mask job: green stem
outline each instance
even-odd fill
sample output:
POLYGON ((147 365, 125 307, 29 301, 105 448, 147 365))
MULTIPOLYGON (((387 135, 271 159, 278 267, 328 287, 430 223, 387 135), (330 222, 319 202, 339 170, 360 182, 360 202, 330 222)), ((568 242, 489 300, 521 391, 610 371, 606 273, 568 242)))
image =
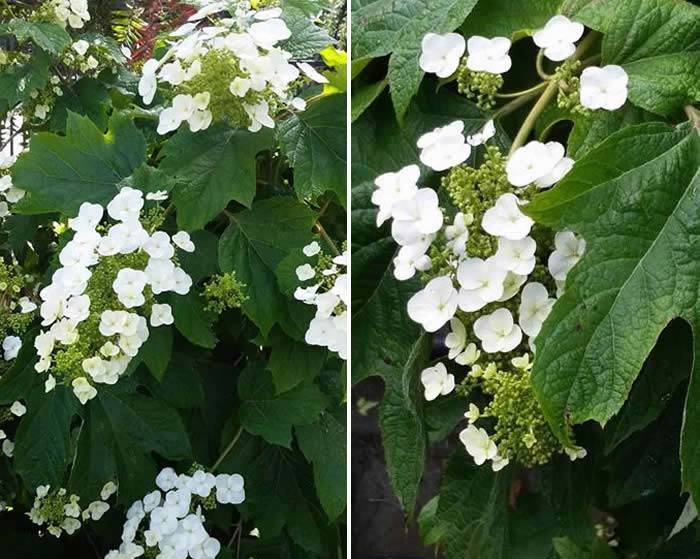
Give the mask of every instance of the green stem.
POLYGON ((551 81, 527 116, 516 136, 510 148, 509 154, 513 153, 525 143, 535 125, 536 122, 542 112, 558 92, 558 83, 555 81, 551 81))
POLYGON ((213 465, 211 469, 212 473, 216 471, 223 461, 232 450, 238 441, 243 431, 243 427, 240 427, 229 444, 222 452, 213 465))
POLYGON ((543 66, 544 56, 544 52, 541 48, 537 55, 536 62, 536 69, 541 78, 545 80, 549 80, 552 76, 546 73, 543 66))
POLYGON ((508 103, 504 105, 493 114, 492 118, 494 119, 502 117, 511 113, 527 103, 539 93, 537 91, 530 94, 519 97, 508 103))
POLYGON ((516 92, 499 94, 495 94, 495 97, 500 98, 517 98, 525 95, 529 95, 537 92, 546 87, 547 82, 542 82, 528 89, 516 92))
POLYGON ((691 105, 684 106, 684 111, 688 117, 689 120, 692 124, 695 129, 700 132, 700 111, 691 105))
POLYGON ((340 256, 341 253, 337 246, 327 232, 321 223, 317 220, 315 227, 320 236, 323 238, 330 247, 335 256, 340 256))

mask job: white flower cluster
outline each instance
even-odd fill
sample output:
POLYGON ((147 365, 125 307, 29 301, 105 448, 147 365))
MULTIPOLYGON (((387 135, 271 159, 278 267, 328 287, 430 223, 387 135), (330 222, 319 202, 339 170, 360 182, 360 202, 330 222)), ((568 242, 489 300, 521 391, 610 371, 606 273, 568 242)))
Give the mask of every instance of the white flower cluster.
POLYGON ((64 26, 68 24, 71 28, 78 29, 83 28, 85 22, 91 20, 89 12, 87 0, 51 0, 51 4, 54 9, 55 14, 58 19, 64 26))
POLYGON ((70 536, 82 527, 83 523, 90 520, 98 522, 111 507, 106 501, 117 491, 116 483, 108 482, 102 489, 100 494, 101 500, 94 501, 82 510, 79 503, 80 499, 77 495, 69 495, 64 487, 55 492, 50 492, 50 485, 37 486, 36 495, 32 509, 27 514, 33 523, 39 526, 46 526, 47 531, 58 539, 64 531, 70 536))
MULTIPOLYGON (((420 170, 417 165, 410 165, 398 171, 383 174, 375 179, 376 190, 372 194, 372 203, 380 208, 377 217, 377 227, 389 219, 393 219, 391 231, 394 239, 401 247, 394 261, 394 273, 397 279, 404 281, 414 276, 417 271, 428 271, 432 265, 427 253, 438 232, 443 228, 444 220, 436 192, 428 188, 419 188, 420 170)), ((487 122, 483 129, 465 139, 463 133, 464 125, 460 120, 422 136, 418 141, 421 161, 431 169, 442 171, 462 163, 469 157, 472 148, 487 142, 495 133, 495 127, 492 121, 487 122)), ((445 228, 445 234, 452 249, 458 257, 466 252, 468 217, 458 213, 453 224, 445 228)), ((449 318, 429 331, 435 331, 449 318)), ((451 306, 447 301, 445 309, 451 306)))
POLYGON ((14 186, 12 180, 9 170, 16 160, 18 155, 0 153, 0 219, 7 217, 10 213, 10 204, 16 203, 24 197, 25 191, 14 186))
MULTIPOLYGON (((481 218, 481 227, 488 234, 498 238, 497 252, 485 259, 468 256, 466 246, 469 236, 467 227, 475 217, 458 213, 452 223, 444 227, 444 217, 434 190, 417 186, 421 170, 415 165, 411 165, 395 173, 386 173, 376 179, 372 202, 379 207, 377 225, 392 217, 392 236, 401 247, 394 261, 396 279, 404 280, 431 269, 432 263, 428 251, 441 230, 451 252, 451 274, 434 278, 408 302, 408 315, 428 332, 436 332, 453 318, 458 308, 467 313, 481 311, 487 304, 507 301, 516 296, 524 284, 520 297, 519 318, 517 325, 510 309, 498 308, 489 314, 481 316, 474 322, 473 332, 485 353, 510 352, 520 345, 524 333, 532 341, 537 335, 554 302, 543 285, 537 282, 525 283, 535 267, 536 242, 529 235, 533 221, 520 210, 521 201, 514 192, 502 194, 481 218)), ((533 141, 515 151, 506 164, 507 180, 517 189, 532 184, 540 188, 550 187, 566 175, 573 166, 573 160, 565 156, 564 146, 555 142, 545 144, 533 141)), ((445 148, 437 157, 421 152, 421 160, 432 168, 442 170, 464 161, 465 146, 476 145, 475 137, 486 142, 493 134, 493 123, 488 123, 484 130, 467 139, 462 135, 460 123, 454 123, 446 127, 439 128, 420 139, 419 145, 442 144, 445 148), (457 155, 450 161, 450 151, 457 155)), ((550 272, 561 287, 568 272, 582 255, 586 243, 570 232, 556 234, 556 248, 549 260, 550 272)), ((461 323, 457 320, 452 322, 453 340, 462 339, 461 347, 455 345, 453 358, 458 358, 466 349, 467 341, 461 323)))
MULTIPOLYGON (((64 246, 59 255, 60 267, 53 274, 51 283, 40 291, 42 326, 47 327, 33 342, 40 358, 34 368, 39 372, 50 371, 54 353, 77 343, 83 335, 95 340, 89 347, 90 354, 81 356, 80 371, 61 371, 62 377, 70 379, 75 395, 83 404, 96 396, 95 383, 115 384, 149 336, 148 321, 153 327, 174 323, 170 305, 155 303, 152 296, 167 292, 184 295, 189 292, 193 280, 173 261, 176 247, 191 253, 195 247, 187 233, 181 231, 172 237, 162 231, 148 232, 139 221, 145 198, 141 191, 125 186, 106 206, 107 214, 118 223, 100 227, 105 209, 99 204, 83 203, 76 218, 69 220, 69 226, 74 232, 73 238, 64 246), (95 287, 91 297, 89 287, 94 273, 119 262, 122 258, 130 258, 131 266, 110 269, 106 285, 95 287), (80 332, 78 327, 97 312, 100 320, 94 322, 98 331, 80 332), (148 317, 138 314, 139 310, 149 313, 148 317), (105 231, 100 235, 98 227, 105 231)), ((46 385, 47 392, 54 388, 57 380, 50 373, 46 385)))
POLYGON ((197 470, 191 476, 178 474, 171 468, 164 468, 156 478, 157 489, 131 505, 127 513, 119 549, 110 551, 104 559, 134 559, 146 555, 148 547, 154 550, 148 556, 163 559, 215 559, 221 550, 220 542, 209 535, 204 525, 205 521, 202 511, 202 502, 211 500, 221 504, 240 504, 245 501, 244 479, 238 474, 221 474, 216 476, 203 470, 197 470))
MULTIPOLYGON (((436 74, 439 78, 446 78, 454 74, 458 69, 463 55, 467 53, 466 65, 469 70, 494 74, 503 74, 511 68, 512 61, 508 53, 512 42, 506 37, 487 38, 480 36, 471 36, 466 43, 464 37, 456 33, 441 34, 429 33, 423 37, 419 65, 424 72, 436 74)), ((580 102, 583 107, 594 110, 598 109, 615 110, 623 106, 627 99, 628 87, 628 76, 624 69, 617 65, 608 65, 604 67, 589 67, 584 69, 580 78, 580 102)), ((533 39, 536 45, 541 48, 545 57, 554 62, 560 62, 570 58, 576 51, 576 43, 583 35, 584 27, 581 23, 572 21, 562 15, 556 15, 549 20, 544 27, 533 34, 533 39)))
POLYGON ((211 113, 210 106, 216 96, 219 105, 226 103, 229 107, 240 106, 250 131, 256 132, 263 127, 275 128, 274 115, 282 108, 304 109, 305 102, 291 94, 292 84, 304 73, 315 81, 328 81, 307 64, 296 65, 289 62, 293 55, 275 45, 291 37, 291 32, 281 17, 282 11, 279 7, 260 11, 252 10, 248 1, 240 1, 235 9, 229 9, 228 3, 208 2, 182 26, 171 35, 175 40, 167 54, 159 60, 151 59, 145 63, 138 91, 147 105, 152 102, 160 81, 170 85, 175 95, 170 106, 160 112, 158 134, 166 134, 178 129, 186 121, 193 132, 208 128, 213 120, 223 116, 211 113), (207 70, 209 56, 218 53, 228 61, 199 91, 181 91, 195 78, 207 70), (231 12, 232 17, 219 19, 215 25, 199 26, 206 18, 223 11, 231 12), (223 80, 228 69, 230 76, 229 81, 219 87, 213 82, 223 80))
MULTIPOLYGON (((347 360, 347 342, 349 291, 347 268, 348 254, 346 250, 339 256, 334 257, 327 268, 317 270, 308 263, 297 267, 296 274, 300 282, 314 282, 306 287, 298 287, 294 294, 295 298, 307 304, 316 306, 316 313, 309 326, 305 336, 306 343, 327 348, 331 351, 337 353, 341 359, 347 360)), ((321 253, 320 245, 315 241, 303 248, 304 254, 311 259, 321 253)))

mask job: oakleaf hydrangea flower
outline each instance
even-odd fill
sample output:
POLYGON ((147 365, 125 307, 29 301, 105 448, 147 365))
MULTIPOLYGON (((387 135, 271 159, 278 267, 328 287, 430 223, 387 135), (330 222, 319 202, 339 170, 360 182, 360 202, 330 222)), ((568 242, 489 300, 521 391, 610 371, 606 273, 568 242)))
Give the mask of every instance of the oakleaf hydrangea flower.
POLYGON ((485 144, 489 140, 495 136, 496 131, 495 124, 493 120, 489 120, 478 132, 474 134, 467 137, 467 143, 475 147, 485 144))
POLYGON ((117 486, 112 482, 108 482, 101 491, 101 500, 93 501, 81 509, 80 498, 76 495, 69 495, 65 488, 59 488, 53 492, 49 485, 43 485, 36 488, 36 496, 31 510, 27 515, 33 523, 47 530, 52 535, 58 538, 64 533, 71 535, 81 528, 86 521, 99 521, 111 507, 106 501, 117 491, 117 486))
POLYGON ((459 294, 459 307, 466 312, 473 312, 481 309, 487 304, 498 300, 503 295, 503 285, 507 273, 492 257, 485 261, 479 258, 467 258, 461 262, 457 271, 457 278, 461 287, 459 294))
POLYGON ((482 221, 482 228, 488 233, 492 235, 516 241, 524 238, 528 235, 534 222, 520 210, 520 202, 514 194, 507 193, 500 196, 493 207, 487 210, 484 214, 482 221))
POLYGON ((454 286, 451 278, 447 276, 442 276, 432 280, 420 291, 410 298, 407 308, 409 316, 413 321, 421 324, 427 332, 435 332, 450 320, 456 312, 458 303, 458 293, 454 286))
POLYGON ((204 511, 215 509, 217 505, 240 504, 245 501, 244 478, 238 474, 223 474, 215 475, 194 465, 190 475, 179 475, 171 468, 164 468, 156 478, 157 489, 148 494, 141 500, 134 502, 128 510, 122 533, 122 541, 119 548, 109 552, 104 559, 134 558, 143 556, 169 558, 215 559, 221 551, 221 543, 208 532, 204 511))
POLYGON ((470 424, 467 428, 460 432, 459 436, 460 440, 469 454, 473 457, 476 464, 480 465, 484 464, 487 460, 492 460, 497 456, 498 450, 496 445, 490 438, 487 432, 483 429, 470 424))
POLYGON ((421 149, 420 158, 421 162, 432 169, 439 172, 448 169, 466 161, 471 152, 471 147, 465 140, 463 135, 464 125, 463 121, 455 121, 450 124, 436 129, 418 138, 417 147, 421 149))
POLYGON ((493 74, 502 74, 506 72, 511 68, 512 62, 508 53, 512 42, 507 38, 503 37, 487 38, 480 36, 473 36, 468 39, 467 46, 468 53, 467 62, 467 67, 471 70, 477 72, 485 72, 493 74))
POLYGON ((347 342, 349 291, 347 268, 348 253, 344 252, 338 256, 331 258, 324 254, 318 242, 314 241, 302 249, 306 257, 315 259, 315 266, 306 263, 297 267, 295 273, 300 282, 314 282, 307 287, 299 286, 294 293, 295 299, 316 307, 316 312, 308 327, 305 337, 306 344, 324 347, 338 354, 341 359, 347 360, 347 342))
POLYGON ((88 0, 51 0, 51 4, 57 18, 64 26, 68 24, 71 28, 80 29, 84 27, 84 23, 91 19, 88 9, 88 0))
POLYGON ((519 309, 519 324, 523 332, 528 336, 532 338, 536 337, 540 330, 544 321, 550 313, 555 301, 554 299, 550 298, 545 286, 537 282, 533 282, 528 284, 522 289, 521 301, 519 309))
MULTIPOLYGON (((53 273, 50 284, 40 291, 42 324, 45 328, 35 339, 34 344, 39 360, 35 366, 37 372, 50 374, 45 389, 52 390, 57 381, 71 386, 76 397, 84 404, 97 395, 96 384, 116 384, 149 336, 148 321, 154 327, 174 323, 172 311, 168 303, 157 303, 156 296, 167 291, 182 295, 189 292, 193 281, 173 260, 177 254, 168 233, 153 230, 159 223, 144 225, 140 219, 144 201, 142 192, 125 186, 106 206, 106 214, 117 223, 101 225, 105 216, 105 208, 98 204, 82 203, 76 217, 67 221, 74 235, 63 247, 59 255, 61 266, 53 273)), ((189 236, 180 235, 179 240, 188 247, 189 236)))
POLYGON ((582 257, 585 251, 586 243, 584 239, 577 236, 571 231, 556 232, 555 239, 555 245, 556 249, 551 254, 548 261, 549 270, 554 279, 558 281, 565 281, 566 277, 568 273, 582 257))
POLYGON ((448 373, 444 364, 440 362, 433 367, 426 368, 421 373, 421 382, 424 388, 424 396, 427 401, 435 400, 440 395, 446 395, 452 392, 455 387, 455 382, 454 375, 448 373))
POLYGON ((3 355, 4 360, 10 361, 16 358, 22 345, 22 342, 20 338, 16 336, 6 336, 2 343, 3 355))
POLYGON ((484 351, 488 353, 502 352, 506 353, 511 351, 519 345, 522 339, 522 332, 519 326, 515 324, 511 313, 508 309, 500 308, 489 315, 485 315, 478 318, 474 324, 474 333, 481 340, 484 351))
POLYGON ((533 40, 537 46, 544 50, 544 55, 549 59, 557 62, 565 60, 575 53, 575 43, 582 37, 584 30, 584 26, 580 23, 574 22, 562 15, 558 15, 553 17, 547 22, 543 28, 535 32, 533 36, 533 40))
POLYGON ((517 240, 511 240, 504 237, 498 239, 498 250, 494 258, 495 263, 504 270, 520 275, 527 276, 533 271, 536 263, 535 253, 536 249, 536 242, 531 237, 527 237, 517 240))
POLYGON ((256 132, 264 128, 274 128, 276 115, 285 110, 303 110, 306 103, 295 95, 301 80, 322 83, 329 81, 306 62, 296 64, 291 53, 278 46, 292 35, 282 17, 282 10, 233 10, 226 2, 206 5, 189 21, 171 34, 170 48, 162 58, 149 60, 144 64, 138 90, 145 104, 152 104, 160 85, 172 101, 159 112, 158 134, 167 134, 178 129, 186 122, 192 132, 208 129, 213 122, 226 122, 231 126, 256 132), (225 18, 205 26, 206 17, 226 11, 235 17, 225 18))
POLYGON ((627 98, 629 77, 624 69, 617 65, 608 65, 604 67, 588 67, 583 70, 580 79, 580 100, 582 105, 589 109, 603 109, 611 111, 621 108, 625 103, 627 98))
MULTIPOLYGON (((506 168, 508 180, 513 186, 523 187, 540 180, 544 181, 539 186, 549 186, 557 181, 550 182, 550 178, 556 168, 565 158, 565 151, 564 146, 557 142, 549 142, 545 144, 537 141, 532 141, 517 149, 509 159, 506 168)), ((567 173, 560 170, 561 176, 567 173)))
POLYGON ((421 44, 422 51, 419 60, 419 67, 426 72, 435 74, 441 78, 446 78, 450 76, 458 69, 461 58, 465 51, 466 47, 465 39, 460 34, 454 33, 449 33, 442 35, 432 33, 428 33, 423 38, 421 44))
POLYGON ((412 198, 418 190, 417 182, 420 177, 420 168, 416 165, 409 165, 396 172, 385 173, 377 177, 374 182, 377 188, 372 194, 371 200, 373 204, 379 207, 379 211, 377 217, 377 226, 382 225, 385 221, 393 216, 392 210, 395 203, 412 198))

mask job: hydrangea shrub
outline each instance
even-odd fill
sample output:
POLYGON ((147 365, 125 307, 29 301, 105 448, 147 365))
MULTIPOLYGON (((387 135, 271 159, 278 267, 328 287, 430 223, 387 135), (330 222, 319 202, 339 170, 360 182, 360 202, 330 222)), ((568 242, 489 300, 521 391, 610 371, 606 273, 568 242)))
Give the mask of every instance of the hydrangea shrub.
POLYGON ((345 141, 346 137, 344 8, 342 3, 251 0, 126 3, 128 9, 111 11, 111 3, 51 0, 28 3, 0 3, 0 118, 0 198, 0 531, 6 556, 128 558, 341 557, 345 508, 345 374, 347 318, 345 141), (311 284, 305 262, 319 281, 311 284))

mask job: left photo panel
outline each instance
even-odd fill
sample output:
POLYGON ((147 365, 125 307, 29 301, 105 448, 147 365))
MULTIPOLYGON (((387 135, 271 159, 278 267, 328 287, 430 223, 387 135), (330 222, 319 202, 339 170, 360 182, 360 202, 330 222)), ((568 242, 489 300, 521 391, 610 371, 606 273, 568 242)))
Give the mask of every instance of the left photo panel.
POLYGON ((348 354, 347 219, 347 2, 329 0, 119 1, 54 0, 21 2, 0 0, 0 507, 2 557, 29 559, 202 559, 285 558, 340 559, 346 557, 346 378, 348 354))

